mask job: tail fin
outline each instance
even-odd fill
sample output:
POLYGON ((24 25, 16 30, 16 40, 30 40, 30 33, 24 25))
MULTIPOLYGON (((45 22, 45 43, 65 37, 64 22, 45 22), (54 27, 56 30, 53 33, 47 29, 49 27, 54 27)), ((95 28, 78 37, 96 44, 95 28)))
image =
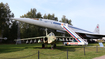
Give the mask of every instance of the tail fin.
POLYGON ((98 23, 94 31, 94 32, 99 34, 100 33, 99 30, 99 25, 98 23))

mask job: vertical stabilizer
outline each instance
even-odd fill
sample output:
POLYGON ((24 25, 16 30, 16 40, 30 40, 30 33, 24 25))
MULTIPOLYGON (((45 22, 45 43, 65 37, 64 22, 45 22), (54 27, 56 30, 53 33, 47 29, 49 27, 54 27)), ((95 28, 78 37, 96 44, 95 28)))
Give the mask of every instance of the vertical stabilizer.
POLYGON ((99 30, 99 25, 98 23, 94 31, 94 32, 99 34, 100 33, 99 30))

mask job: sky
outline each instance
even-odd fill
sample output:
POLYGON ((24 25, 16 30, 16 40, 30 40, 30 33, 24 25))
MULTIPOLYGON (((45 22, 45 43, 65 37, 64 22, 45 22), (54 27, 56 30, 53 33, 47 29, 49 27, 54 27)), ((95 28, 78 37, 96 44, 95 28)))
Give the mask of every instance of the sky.
POLYGON ((94 32, 95 28, 96 28, 97 24, 99 24, 100 34, 105 34, 105 0, 0 0, 0 2, 7 3, 8 3, 9 6, 11 11, 12 11, 13 14, 14 12, 15 18, 21 18, 19 17, 25 14, 29 11, 30 11, 31 8, 36 8, 37 12, 40 12, 42 15, 47 14, 55 14, 56 17, 58 17, 59 22, 64 14, 65 15, 67 19, 71 19, 72 21, 72 25, 79 28, 84 29, 89 31, 94 32))

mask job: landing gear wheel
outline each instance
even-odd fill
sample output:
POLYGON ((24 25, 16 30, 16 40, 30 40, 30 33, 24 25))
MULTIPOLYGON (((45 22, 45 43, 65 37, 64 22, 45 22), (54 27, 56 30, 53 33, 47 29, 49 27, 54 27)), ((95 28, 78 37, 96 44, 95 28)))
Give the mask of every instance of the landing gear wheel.
POLYGON ((42 48, 45 48, 45 44, 42 44, 42 48))
POLYGON ((54 48, 56 48, 56 44, 54 44, 54 48))
POLYGON ((67 46, 67 44, 64 45, 67 46))
POLYGON ((53 51, 53 45, 51 43, 51 48, 53 51))

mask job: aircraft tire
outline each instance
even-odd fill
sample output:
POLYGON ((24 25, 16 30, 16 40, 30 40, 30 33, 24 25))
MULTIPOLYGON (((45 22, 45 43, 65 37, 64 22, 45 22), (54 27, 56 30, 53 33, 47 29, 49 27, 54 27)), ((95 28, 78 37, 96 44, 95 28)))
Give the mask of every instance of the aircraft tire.
POLYGON ((56 48, 56 44, 54 44, 54 48, 56 48))
POLYGON ((42 44, 42 48, 45 48, 45 44, 42 44))
POLYGON ((64 45, 67 46, 67 44, 64 45))

